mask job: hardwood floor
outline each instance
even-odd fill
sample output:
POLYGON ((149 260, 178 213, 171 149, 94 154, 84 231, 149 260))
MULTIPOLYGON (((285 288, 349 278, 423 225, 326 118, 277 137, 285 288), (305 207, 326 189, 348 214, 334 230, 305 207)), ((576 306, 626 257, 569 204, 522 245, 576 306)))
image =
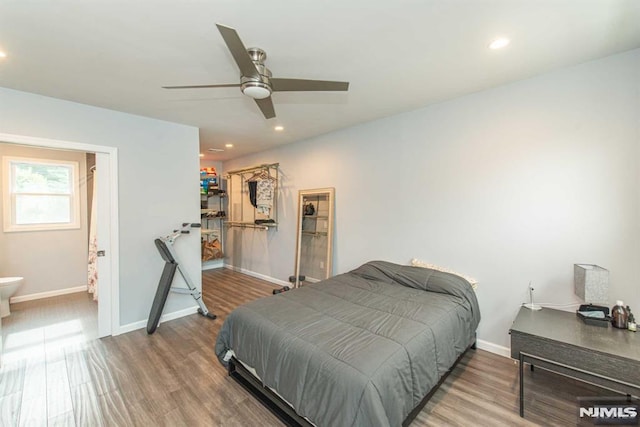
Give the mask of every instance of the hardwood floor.
MULTIPOLYGON (((210 270, 203 274, 204 301, 209 309, 219 316, 215 321, 194 315, 161 324, 154 335, 148 336, 144 330, 97 340, 96 305, 83 293, 12 305, 12 316, 3 319, 4 355, 0 378, 0 426, 281 426, 281 422, 229 377, 214 355, 215 338, 226 315, 239 304, 270 294, 275 285, 229 270, 210 270)), ((518 417, 518 389, 517 366, 513 361, 481 350, 470 350, 411 425, 413 426, 490 426, 575 425, 577 420, 577 396, 608 395, 605 391, 538 369, 533 373, 527 370, 526 419, 518 417)))

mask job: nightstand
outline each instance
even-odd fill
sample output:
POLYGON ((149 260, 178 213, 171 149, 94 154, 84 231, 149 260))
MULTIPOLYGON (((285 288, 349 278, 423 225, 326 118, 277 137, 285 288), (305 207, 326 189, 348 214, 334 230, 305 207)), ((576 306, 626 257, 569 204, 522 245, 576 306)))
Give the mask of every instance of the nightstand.
POLYGON ((545 308, 539 311, 534 311, 521 307, 510 331, 511 339, 511 357, 520 361, 520 416, 524 418, 524 383, 523 370, 526 363, 628 395, 640 396, 640 336, 636 333, 611 327, 605 328, 585 324, 574 312, 568 312, 545 308))

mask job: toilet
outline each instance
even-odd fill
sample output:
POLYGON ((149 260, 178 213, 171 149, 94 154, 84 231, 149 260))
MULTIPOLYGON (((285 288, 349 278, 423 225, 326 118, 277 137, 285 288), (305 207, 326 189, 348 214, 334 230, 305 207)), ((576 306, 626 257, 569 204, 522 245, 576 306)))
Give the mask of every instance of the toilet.
POLYGON ((14 295, 23 282, 23 277, 5 277, 0 279, 0 318, 6 317, 10 315, 10 308, 9 301, 10 297, 14 295))

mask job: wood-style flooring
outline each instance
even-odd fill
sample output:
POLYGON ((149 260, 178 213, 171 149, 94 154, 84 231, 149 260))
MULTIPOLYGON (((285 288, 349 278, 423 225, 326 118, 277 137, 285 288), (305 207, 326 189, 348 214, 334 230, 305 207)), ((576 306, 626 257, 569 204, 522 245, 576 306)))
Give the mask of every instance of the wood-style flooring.
MULTIPOLYGON (((154 335, 149 336, 142 330, 103 339, 96 339, 96 305, 83 293, 12 305, 12 315, 3 319, 4 355, 0 378, 0 426, 281 426, 281 422, 228 376, 214 355, 214 343, 221 324, 230 311, 242 303, 270 294, 275 285, 229 270, 222 269, 203 272, 204 302, 219 317, 214 321, 196 314, 161 324, 154 335)), ((577 396, 608 395, 608 392, 538 369, 534 372, 526 371, 526 419, 518 416, 518 385, 517 366, 512 360, 480 350, 470 350, 415 420, 411 426, 490 426, 575 425, 577 421, 577 396)))

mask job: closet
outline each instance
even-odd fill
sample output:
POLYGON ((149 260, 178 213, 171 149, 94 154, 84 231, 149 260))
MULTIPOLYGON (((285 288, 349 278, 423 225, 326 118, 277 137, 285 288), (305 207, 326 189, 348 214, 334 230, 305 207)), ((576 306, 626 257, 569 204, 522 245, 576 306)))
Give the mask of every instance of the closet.
POLYGON ((226 179, 229 202, 229 216, 224 222, 225 226, 267 230, 272 229, 277 231, 278 223, 278 209, 279 163, 263 164, 258 166, 231 171, 226 174, 226 179))
POLYGON ((223 244, 224 239, 222 223, 226 216, 224 205, 227 193, 221 186, 221 182, 215 168, 211 167, 206 167, 200 170, 201 219, 201 243, 202 269, 208 269, 221 267, 224 255, 223 244))

